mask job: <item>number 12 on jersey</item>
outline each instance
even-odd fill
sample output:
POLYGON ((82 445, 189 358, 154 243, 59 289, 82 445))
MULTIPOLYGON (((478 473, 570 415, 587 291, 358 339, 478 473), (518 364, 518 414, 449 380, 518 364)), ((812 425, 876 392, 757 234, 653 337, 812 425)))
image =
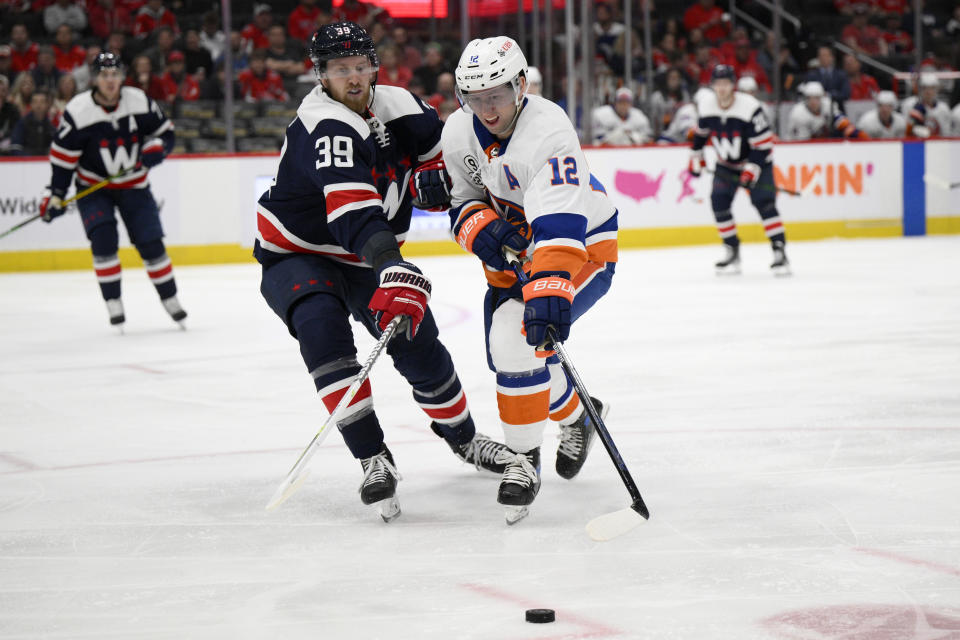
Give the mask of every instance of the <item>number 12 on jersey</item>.
POLYGON ((548 162, 551 166, 553 171, 553 176, 551 181, 551 185, 555 186, 564 184, 579 185, 579 179, 577 176, 577 163, 574 157, 568 156, 562 159, 562 164, 566 167, 561 176, 560 158, 555 157, 549 158, 548 162))

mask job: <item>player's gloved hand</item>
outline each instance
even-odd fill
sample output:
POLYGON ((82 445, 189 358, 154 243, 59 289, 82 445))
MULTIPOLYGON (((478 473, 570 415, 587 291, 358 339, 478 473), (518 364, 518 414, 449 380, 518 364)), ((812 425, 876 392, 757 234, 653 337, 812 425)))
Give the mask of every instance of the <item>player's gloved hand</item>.
POLYGON ((575 289, 566 273, 537 272, 522 289, 525 305, 523 323, 527 343, 543 350, 547 348, 547 327, 553 326, 557 340, 562 342, 568 338, 571 324, 571 307, 575 289))
POLYGON ((696 150, 691 153, 688 170, 695 177, 699 177, 705 165, 704 152, 701 150, 696 150))
POLYGON ((432 288, 430 280, 413 264, 403 261, 388 263, 379 273, 379 287, 374 293, 368 305, 376 318, 380 329, 384 330, 394 317, 399 315, 408 317, 405 327, 407 339, 411 340, 416 334, 426 311, 432 288))
POLYGON ((163 142, 159 139, 154 139, 144 145, 141 151, 141 164, 147 168, 153 168, 162 162, 165 156, 165 151, 163 142))
POLYGON ((444 161, 440 159, 419 166, 414 172, 410 180, 410 189, 414 206, 429 211, 441 211, 446 209, 450 204, 452 183, 446 171, 444 161))
POLYGON ((44 222, 50 223, 55 218, 65 213, 65 208, 63 204, 63 192, 59 190, 47 191, 41 200, 39 209, 39 213, 44 222))
POLYGON ((529 242, 513 225, 499 217, 492 209, 486 208, 473 213, 461 224, 457 234, 457 241, 462 248, 476 255, 491 268, 501 271, 508 271, 512 269, 504 257, 505 250, 519 255, 528 248, 529 242))
POLYGON ((746 163, 741 171, 740 178, 740 184, 747 188, 751 188, 755 187, 760 175, 761 169, 756 163, 746 163))
POLYGON ((931 135, 931 128, 923 125, 915 125, 912 127, 912 131, 915 136, 919 138, 929 138, 931 135))

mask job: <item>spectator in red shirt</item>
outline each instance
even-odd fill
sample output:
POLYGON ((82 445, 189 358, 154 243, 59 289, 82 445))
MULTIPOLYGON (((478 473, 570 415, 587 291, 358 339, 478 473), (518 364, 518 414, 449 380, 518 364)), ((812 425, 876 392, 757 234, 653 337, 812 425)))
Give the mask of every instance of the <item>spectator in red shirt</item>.
POLYGON ((380 69, 378 77, 378 84, 407 88, 413 76, 412 70, 404 65, 400 64, 399 48, 395 45, 391 44, 385 44, 380 47, 378 53, 380 60, 380 69))
POLYGON ((854 10, 853 21, 842 30, 842 39, 846 45, 858 52, 872 56, 887 56, 887 44, 882 36, 882 32, 878 27, 868 24, 867 9, 862 5, 857 5, 854 10))
POLYGON ((730 62, 738 78, 745 77, 754 77, 761 90, 768 94, 773 91, 765 71, 761 65, 757 62, 756 56, 756 52, 752 50, 750 41, 745 39, 737 42, 735 49, 734 57, 730 62))
POLYGON ((709 43, 701 42, 696 48, 693 59, 686 62, 684 69, 685 73, 695 82, 700 86, 709 84, 712 71, 715 65, 721 63, 721 59, 718 51, 712 48, 709 43))
POLYGON ((18 23, 13 25, 11 32, 11 71, 15 74, 25 71, 30 71, 36 66, 38 57, 39 49, 38 45, 30 40, 27 28, 23 23, 18 23))
POLYGON ((339 7, 335 8, 332 13, 332 20, 336 22, 345 21, 350 21, 355 22, 369 30, 375 21, 390 22, 389 14, 382 8, 375 5, 357 0, 344 0, 343 4, 339 7))
POLYGON ((683 25, 688 32, 696 28, 701 29, 705 38, 712 42, 716 42, 726 37, 729 32, 729 16, 725 14, 723 10, 715 5, 715 0, 699 0, 696 4, 689 7, 684 14, 683 25))
POLYGON ((888 16, 893 15, 899 18, 906 12, 907 6, 906 0, 873 0, 874 6, 877 12, 888 16))
POLYGON ((422 57, 419 49, 411 43, 408 30, 402 26, 398 26, 393 29, 392 34, 394 42, 399 48, 400 52, 400 57, 399 64, 413 70, 421 66, 422 62, 422 57))
POLYGON ((199 84, 195 78, 185 72, 185 55, 180 51, 174 50, 167 56, 167 70, 161 78, 164 92, 164 101, 173 103, 178 100, 191 101, 199 99, 200 91, 199 84))
POLYGON ((267 54, 265 50, 256 50, 250 55, 249 68, 240 72, 237 77, 243 98, 248 102, 277 101, 284 102, 290 99, 284 89, 282 77, 277 73, 267 68, 266 63, 267 54))
POLYGON ((61 71, 66 72, 72 71, 75 68, 84 64, 86 57, 85 50, 81 47, 74 44, 73 30, 69 25, 63 24, 57 30, 53 50, 55 58, 55 67, 61 71))
POLYGON ((89 8, 89 25, 92 32, 101 40, 105 40, 112 31, 119 31, 130 34, 133 30, 133 20, 129 9, 121 3, 119 4, 113 0, 99 0, 89 8))
POLYGON ((267 32, 273 23, 273 19, 271 7, 266 4, 255 4, 253 11, 253 21, 249 24, 241 31, 242 47, 248 52, 269 47, 269 41, 267 32))
MULTIPOLYGON (((10 47, 7 45, 0 45, 0 75, 8 81, 8 89, 14 75, 11 69, 10 47)), ((3 101, 0 99, 0 108, 2 108, 3 101)))
POLYGON ((179 28, 177 24, 176 18, 173 13, 165 8, 163 4, 163 0, 148 0, 147 4, 141 7, 135 18, 133 33, 138 38, 144 38, 149 36, 162 26, 170 27, 175 33, 179 33, 179 28))
POLYGON ((152 72, 152 65, 149 57, 141 55, 134 58, 132 66, 132 72, 127 78, 124 84, 127 86, 133 86, 141 89, 152 99, 158 101, 164 101, 166 97, 163 84, 158 76, 152 72))
POLYGON ((653 51, 653 68, 656 73, 662 72, 671 66, 673 60, 678 52, 675 35, 671 33, 665 33, 653 51))
POLYGON ((318 29, 317 20, 322 11, 316 5, 316 0, 300 0, 300 2, 289 15, 287 26, 287 32, 290 37, 301 41, 305 43, 309 42, 314 32, 318 29))
POLYGON ((902 23, 901 18, 896 15, 889 15, 886 19, 886 27, 882 35, 883 39, 887 44, 889 55, 896 55, 912 53, 914 49, 913 39, 910 34, 905 31, 900 27, 902 23))
POLYGON ((880 90, 876 79, 869 75, 862 73, 862 69, 860 61, 853 55, 848 54, 844 56, 843 64, 843 68, 847 75, 849 80, 851 91, 850 100, 872 100, 880 90))

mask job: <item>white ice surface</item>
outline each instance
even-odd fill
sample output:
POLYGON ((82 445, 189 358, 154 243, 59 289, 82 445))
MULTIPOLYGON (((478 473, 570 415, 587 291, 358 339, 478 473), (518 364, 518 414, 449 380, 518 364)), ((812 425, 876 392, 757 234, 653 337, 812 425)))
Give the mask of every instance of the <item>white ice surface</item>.
MULTIPOLYGON (((256 265, 176 269, 190 330, 182 332, 166 317, 141 269, 124 272, 127 335, 111 330, 91 272, 0 275, 0 638, 211 638, 506 639, 617 638, 960 639, 960 237, 792 243, 793 279, 772 278, 768 247, 744 246, 744 276, 718 279, 711 271, 720 247, 624 252, 611 293, 575 327, 567 348, 590 391, 613 404, 607 422, 652 512, 650 521, 611 543, 594 543, 583 531, 591 517, 628 506, 629 498, 603 449, 597 445, 579 478, 566 483, 554 473, 555 428, 546 433, 543 488, 528 519, 508 529, 495 499, 497 481, 460 464, 434 434, 385 358, 372 374, 376 405, 403 478, 398 491, 404 514, 388 526, 358 500, 360 468, 334 433, 314 460, 308 484, 276 512, 264 512, 264 504, 325 415, 293 341, 259 296, 256 265), (555 624, 524 623, 525 608, 555 608, 555 624)), ((416 260, 436 282, 433 305, 482 430, 499 438, 492 374, 485 367, 480 313, 481 277, 473 260, 453 257, 416 260)), ((365 334, 357 338, 361 359, 374 342, 365 334)))

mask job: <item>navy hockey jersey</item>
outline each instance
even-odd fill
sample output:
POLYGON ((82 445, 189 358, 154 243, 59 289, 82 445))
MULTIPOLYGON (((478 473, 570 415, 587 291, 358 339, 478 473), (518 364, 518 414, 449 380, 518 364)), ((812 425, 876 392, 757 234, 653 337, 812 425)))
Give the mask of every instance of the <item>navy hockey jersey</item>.
POLYGON ((118 103, 115 108, 107 110, 93 100, 93 90, 86 91, 76 96, 67 103, 49 154, 52 169, 51 188, 56 191, 66 192, 75 171, 79 189, 101 181, 106 178, 126 171, 123 178, 109 183, 107 189, 146 188, 148 168, 139 165, 141 151, 148 142, 155 139, 162 141, 165 153, 169 153, 174 145, 174 127, 172 121, 166 118, 160 107, 141 90, 134 87, 122 87, 118 103))
POLYGON ((732 104, 726 109, 721 108, 714 92, 704 94, 697 104, 699 115, 698 125, 694 133, 693 150, 700 150, 709 142, 717 152, 719 164, 739 170, 748 162, 761 166, 766 162, 770 162, 773 145, 773 134, 761 104, 757 99, 745 93, 735 92, 732 104))
POLYGON ((412 197, 408 190, 409 179, 415 167, 439 156, 442 124, 434 110, 405 89, 389 86, 378 86, 366 118, 331 98, 318 86, 302 100, 296 119, 288 126, 274 183, 258 200, 255 257, 266 266, 290 253, 307 253, 323 255, 338 261, 366 266, 359 254, 366 241, 377 231, 390 230, 402 245, 412 216, 412 197))

